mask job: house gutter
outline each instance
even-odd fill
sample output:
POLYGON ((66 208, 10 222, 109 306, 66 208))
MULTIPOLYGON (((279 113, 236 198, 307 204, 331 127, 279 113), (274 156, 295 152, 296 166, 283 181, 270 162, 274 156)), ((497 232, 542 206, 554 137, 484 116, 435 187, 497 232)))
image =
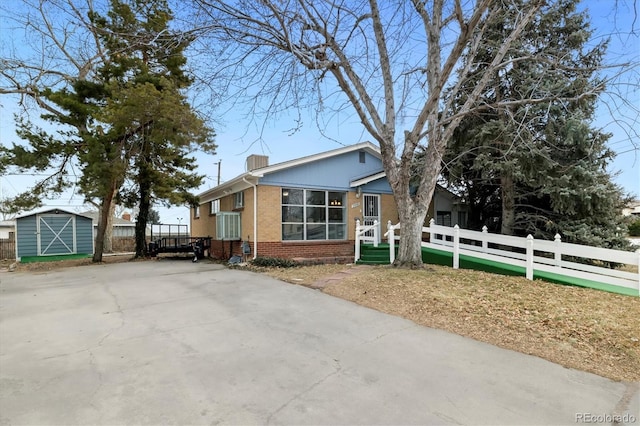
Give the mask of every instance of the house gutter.
POLYGON ((253 186, 253 198, 254 196, 253 205, 253 224, 254 242, 253 259, 256 259, 257 255, 258 242, 257 239, 257 212, 258 208, 257 201, 257 185, 248 181, 245 176, 241 179, 247 184, 253 186))

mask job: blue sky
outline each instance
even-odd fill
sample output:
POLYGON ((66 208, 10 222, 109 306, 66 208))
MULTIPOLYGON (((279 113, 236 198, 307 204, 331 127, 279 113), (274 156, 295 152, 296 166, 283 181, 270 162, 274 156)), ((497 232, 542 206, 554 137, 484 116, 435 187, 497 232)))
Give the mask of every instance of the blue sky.
MULTIPOLYGON (((269 156, 271 164, 368 140, 372 140, 354 115, 345 112, 335 117, 320 132, 312 111, 302 116, 302 129, 292 135, 289 130, 296 125, 298 117, 297 112, 279 117, 277 122, 271 122, 263 128, 261 122, 248 124, 241 110, 232 114, 226 114, 214 125, 217 134, 218 152, 216 156, 196 155, 200 172, 208 176, 199 191, 215 186, 218 176, 216 162, 221 161, 221 182, 229 180, 245 171, 245 158, 251 154, 263 154, 269 156), (262 137, 263 142, 256 142, 262 137)), ((640 77, 638 71, 625 77, 628 84, 622 96, 626 102, 635 106, 636 110, 620 107, 622 99, 616 96, 606 96, 602 98, 595 125, 613 134, 609 146, 619 154, 609 169, 613 173, 618 173, 614 180, 635 196, 640 196, 640 141, 630 139, 625 129, 615 123, 618 118, 624 115, 627 125, 633 121, 636 132, 640 132, 637 111, 640 107, 640 77)), ((615 14, 612 7, 613 2, 590 0, 582 3, 589 9, 596 38, 612 35, 608 56, 608 62, 640 61, 640 20, 630 8, 634 2, 619 2, 619 9, 615 14), (635 32, 630 30, 635 24, 635 32)), ((12 114, 17 110, 15 98, 1 96, 0 101, 0 142, 5 145, 17 140, 14 131, 12 114)), ((34 176, 0 176, 0 196, 11 196, 28 187, 33 182, 34 176)), ((188 223, 188 208, 158 208, 163 223, 188 223)), ((48 205, 76 210, 82 209, 82 197, 69 192, 56 200, 47 201, 48 205)), ((8 37, 8 31, 2 31, 0 38, 8 37)))

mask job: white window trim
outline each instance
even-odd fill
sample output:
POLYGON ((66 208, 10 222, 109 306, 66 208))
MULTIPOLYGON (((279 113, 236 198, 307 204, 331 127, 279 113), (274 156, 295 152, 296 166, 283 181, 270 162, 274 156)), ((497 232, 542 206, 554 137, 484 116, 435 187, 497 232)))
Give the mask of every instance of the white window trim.
POLYGON ((244 191, 239 191, 234 194, 234 208, 243 208, 244 206, 244 191))
POLYGON ((280 236, 283 241, 291 242, 310 241, 347 241, 347 223, 346 221, 348 213, 346 206, 347 198, 347 191, 335 191, 320 189, 294 188, 286 188, 282 187, 280 194, 280 206, 288 206, 303 207, 303 222, 281 222, 282 225, 289 224, 302 224, 303 228, 303 240, 286 240, 285 241, 282 228, 280 231, 280 236), (307 225, 312 223, 306 221, 307 207, 324 207, 326 212, 325 231, 326 239, 307 239, 307 225), (303 191, 303 204, 282 204, 282 191, 285 189, 297 189, 303 191), (320 191, 325 193, 325 201, 323 206, 307 205, 306 202, 307 191, 320 191), (328 238, 329 234, 329 225, 344 225, 344 237, 339 239, 332 239, 328 238), (341 208, 343 211, 343 219, 346 222, 336 223, 329 223, 329 209, 334 208, 333 209, 341 208), (343 194, 345 204, 340 207, 330 205, 328 199, 330 192, 335 192, 343 194))
POLYGON ((216 240, 240 240, 242 235, 241 224, 241 216, 240 212, 219 212, 216 216, 216 240))
POLYGON ((213 215, 214 215, 220 212, 220 199, 216 199, 211 201, 210 202, 210 214, 213 215))

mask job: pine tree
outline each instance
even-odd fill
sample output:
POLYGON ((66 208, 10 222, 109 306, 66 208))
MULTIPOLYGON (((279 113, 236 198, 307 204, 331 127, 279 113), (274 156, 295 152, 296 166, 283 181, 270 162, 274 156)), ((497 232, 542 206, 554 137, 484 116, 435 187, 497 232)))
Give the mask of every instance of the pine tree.
MULTIPOLYGON (((505 234, 527 235, 551 239, 559 232, 566 241, 603 246, 625 246, 621 232, 615 233, 621 224, 617 218, 623 198, 621 190, 613 184, 605 169, 613 154, 606 146, 608 135, 590 125, 594 118, 597 95, 605 89, 597 74, 606 48, 606 40, 591 48, 587 47, 591 34, 586 12, 576 13, 577 0, 560 0, 531 23, 508 53, 513 65, 494 75, 478 104, 478 113, 467 117, 456 130, 452 148, 445 158, 443 175, 450 186, 461 191, 471 205, 470 225, 478 228, 485 224, 505 234), (540 102, 520 102, 535 97, 541 98, 540 102), (500 102, 504 107, 493 108, 500 102)), ((505 9, 503 22, 496 22, 486 36, 483 48, 488 56, 498 47, 517 9, 505 9)), ((483 74, 481 61, 469 66, 475 67, 476 79, 483 74)), ((455 103, 460 106, 465 100, 461 98, 455 103)), ((468 84, 473 87, 473 78, 468 84)))
MULTIPOLYGON (((191 82, 182 69, 187 60, 182 53, 192 39, 167 28, 172 16, 164 0, 112 0, 106 19, 93 11, 89 11, 89 20, 79 19, 89 39, 96 43, 95 50, 87 58, 71 60, 78 74, 68 74, 58 86, 38 87, 36 79, 25 89, 21 86, 3 93, 19 93, 33 98, 47 111, 41 117, 60 129, 49 133, 26 121, 18 122, 18 133, 29 144, 3 148, 0 152, 0 169, 9 166, 44 172, 54 168, 54 173, 11 202, 14 208, 26 209, 39 205, 46 194, 57 193, 74 184, 69 169, 73 166, 81 170, 78 182, 79 191, 88 200, 97 200, 100 211, 93 261, 101 261, 104 238, 114 203, 121 200, 140 206, 137 234, 138 254, 143 255, 146 249, 145 234, 146 218, 154 198, 171 205, 195 201, 188 191, 200 185, 202 177, 195 173, 195 162, 191 155, 194 150, 214 151, 213 133, 188 105, 183 92, 191 82)), ((61 48, 63 58, 73 58, 73 51, 64 42, 68 40, 66 31, 53 44, 61 48)), ((42 74, 59 75, 60 71, 43 69, 42 74)), ((83 57, 82 44, 76 54, 83 57)))
POLYGON ((168 24, 173 16, 164 0, 123 2, 119 0, 112 0, 112 9, 106 19, 95 15, 91 18, 103 31, 106 47, 117 54, 112 62, 102 71, 108 78, 111 95, 102 115, 102 120, 112 124, 111 133, 117 137, 124 134, 132 166, 127 178, 133 183, 120 196, 125 205, 137 204, 139 211, 136 223, 136 256, 146 256, 146 229, 150 211, 155 200, 172 205, 196 202, 190 191, 201 184, 203 177, 195 172, 195 160, 188 155, 196 149, 214 152, 213 133, 195 113, 187 102, 183 92, 192 83, 182 69, 186 61, 183 52, 190 42, 190 38, 170 32, 168 24))

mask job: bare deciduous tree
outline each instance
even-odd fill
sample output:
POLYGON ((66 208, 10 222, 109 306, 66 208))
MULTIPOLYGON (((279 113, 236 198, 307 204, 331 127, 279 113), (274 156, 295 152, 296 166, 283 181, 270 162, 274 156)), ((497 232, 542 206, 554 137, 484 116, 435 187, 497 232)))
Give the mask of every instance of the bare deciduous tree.
POLYGON ((329 97, 336 96, 333 105, 350 105, 366 130, 380 146, 384 168, 395 198, 401 224, 402 237, 396 262, 398 266, 421 266, 421 229, 434 192, 447 144, 460 120, 469 113, 495 71, 511 64, 514 58, 504 59, 511 44, 540 11, 545 2, 537 0, 528 1, 492 58, 486 64, 486 78, 481 78, 461 109, 453 112, 451 103, 470 72, 469 66, 461 66, 463 54, 474 59, 487 25, 500 20, 499 2, 488 0, 414 0, 405 2, 296 0, 230 1, 194 0, 199 6, 200 29, 213 39, 225 69, 235 76, 233 87, 246 94, 270 97, 270 112, 275 113, 309 99, 309 93, 315 94, 318 108, 327 108, 329 97), (416 154, 424 154, 416 177, 416 154))
MULTIPOLYGON (((9 3, 0 8, 2 18, 6 26, 11 29, 20 28, 24 30, 24 39, 4 44, 0 61, 0 95, 16 95, 19 100, 21 124, 44 136, 45 132, 37 129, 31 120, 24 119, 37 110, 61 126, 54 132, 60 141, 68 141, 70 147, 79 142, 72 134, 88 133, 90 123, 81 121, 71 122, 69 111, 65 111, 49 96, 52 91, 66 89, 73 91, 72 87, 79 82, 92 80, 99 66, 108 61, 108 54, 101 45, 99 34, 89 20, 89 12, 94 10, 93 1, 55 0, 24 0, 17 9, 9 3)), ((43 195, 51 191, 58 192, 75 183, 74 158, 78 151, 74 149, 65 149, 63 156, 51 150, 49 158, 43 158, 43 163, 24 165, 48 173, 47 177, 36 182, 34 187, 21 196, 22 200, 17 202, 17 207, 28 208, 39 205, 43 195)), ((117 190, 113 189, 109 195, 87 200, 100 210, 94 260, 101 261, 103 249, 111 251, 112 205, 117 190)), ((42 145, 42 155, 48 149, 42 145)))
POLYGON ((59 193, 73 184, 88 200, 96 200, 100 212, 93 260, 101 262, 106 231, 113 218, 115 203, 121 200, 130 205, 138 204, 140 211, 136 224, 136 255, 146 254, 145 221, 153 199, 174 205, 195 202, 190 190, 200 185, 202 177, 196 173, 192 153, 197 150, 211 152, 215 149, 214 133, 192 109, 184 95, 192 80, 183 68, 186 62, 183 52, 192 40, 190 36, 171 30, 172 13, 165 0, 115 0, 95 2, 88 0, 27 0, 18 10, 4 9, 0 17, 28 29, 25 38, 33 42, 33 49, 2 47, 0 58, 0 95, 16 95, 35 102, 44 114, 39 117, 54 129, 40 129, 28 120, 18 120, 18 134, 26 143, 0 148, 0 170, 12 166, 24 170, 52 171, 51 175, 36 184, 34 189, 15 197, 14 204, 29 208, 40 205, 44 195, 59 193), (128 181, 134 190, 122 188, 128 181), (77 176, 71 174, 74 163, 77 176))

